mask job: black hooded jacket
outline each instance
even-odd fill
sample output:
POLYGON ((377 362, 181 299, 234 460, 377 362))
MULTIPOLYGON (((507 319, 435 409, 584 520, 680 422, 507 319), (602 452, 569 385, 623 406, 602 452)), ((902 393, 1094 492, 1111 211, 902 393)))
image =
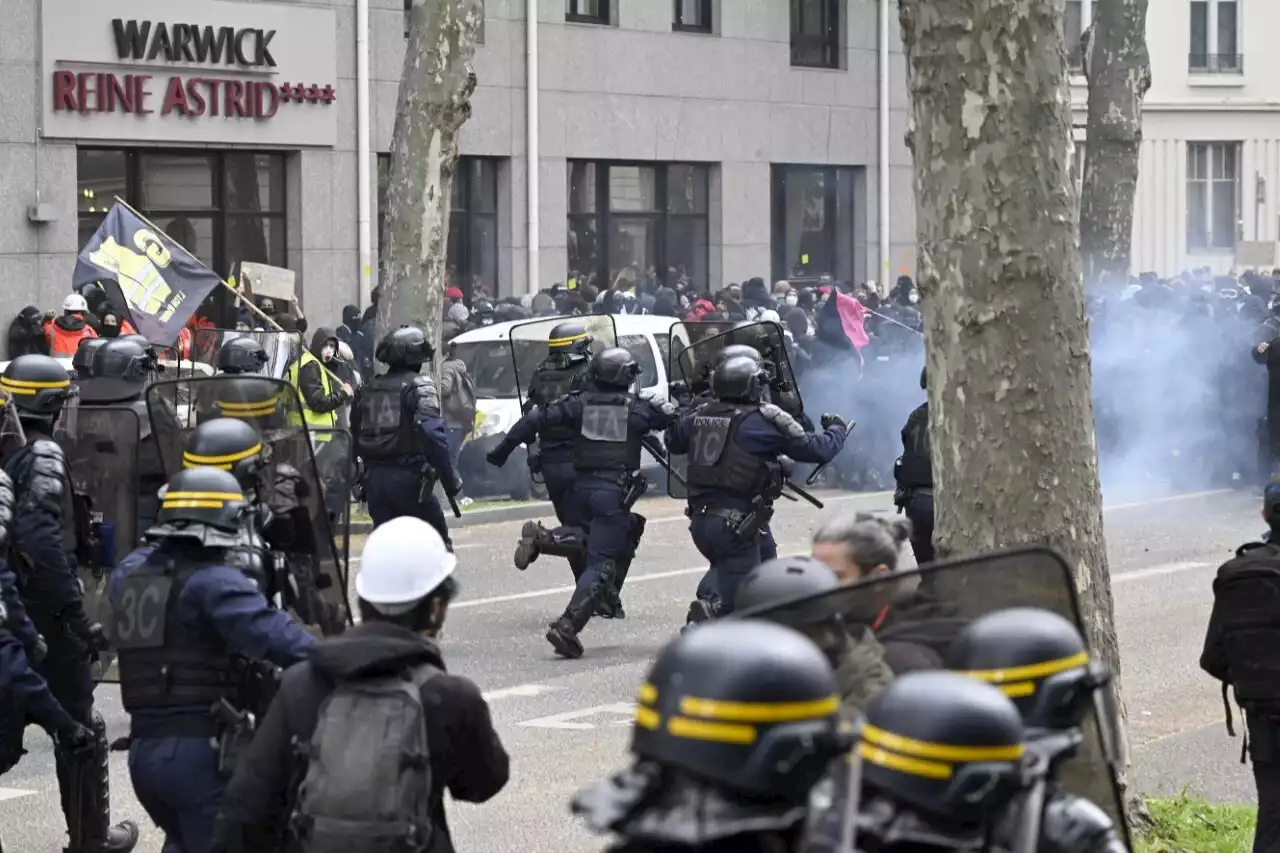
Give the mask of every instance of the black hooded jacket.
POLYGON ((330 327, 318 327, 312 338, 310 352, 319 363, 306 360, 298 370, 298 392, 309 409, 318 413, 327 413, 335 411, 349 399, 343 392, 336 378, 330 377, 328 394, 325 393, 323 381, 324 366, 321 353, 326 343, 332 340, 336 345, 339 340, 334 329, 330 327))
MULTIPOLYGON (((340 679, 395 673, 423 663, 445 669, 437 644, 394 624, 366 622, 314 645, 308 661, 293 666, 285 673, 279 691, 228 787, 218 819, 214 850, 218 853, 247 853, 278 849, 296 798, 297 787, 305 773, 295 743, 308 743, 317 724, 319 707, 340 679)), ((427 735, 435 789, 431 799, 436 831, 430 853, 454 853, 446 819, 443 798, 446 787, 455 800, 481 804, 499 793, 509 780, 509 758, 491 721, 488 707, 475 683, 460 676, 441 674, 427 682, 421 693, 428 714, 427 735)))
POLYGON ((912 671, 943 669, 946 655, 954 639, 971 622, 959 615, 958 608, 923 589, 919 589, 890 604, 876 636, 884 648, 884 659, 895 675, 902 675, 912 671))

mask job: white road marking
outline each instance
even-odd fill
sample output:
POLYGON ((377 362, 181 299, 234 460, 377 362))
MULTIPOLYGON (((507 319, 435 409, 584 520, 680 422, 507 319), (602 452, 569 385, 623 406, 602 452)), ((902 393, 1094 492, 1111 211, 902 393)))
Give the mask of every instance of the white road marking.
POLYGON ((561 689, 557 687, 535 684, 524 684, 483 693, 483 698, 490 702, 497 700, 509 698, 531 698, 561 689))
POLYGON ((1197 562, 1174 562, 1139 570, 1114 574, 1112 578, 1112 585, 1136 582, 1153 578, 1195 570, 1214 567, 1213 563, 1197 562))
POLYGON ((31 790, 6 788, 0 788, 0 802, 3 802, 38 794, 39 792, 31 790))
POLYGON ((634 714, 634 703, 622 702, 582 709, 522 722, 517 725, 525 727, 580 731, 591 730, 598 727, 595 723, 583 721, 587 718, 603 715, 609 715, 615 717, 603 725, 618 726, 630 723, 634 714))
POLYGON ((1238 490, 1226 489, 1217 489, 1198 492, 1178 494, 1140 501, 1108 505, 1104 505, 1104 511, 1109 511, 1144 507, 1179 501, 1196 499, 1231 493, 1238 490))

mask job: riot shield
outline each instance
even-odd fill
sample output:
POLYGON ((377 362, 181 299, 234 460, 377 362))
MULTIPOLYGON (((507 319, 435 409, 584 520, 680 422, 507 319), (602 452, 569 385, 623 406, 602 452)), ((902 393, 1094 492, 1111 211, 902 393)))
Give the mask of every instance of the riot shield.
MULTIPOLYGON (((274 550, 286 555, 292 599, 286 603, 301 623, 328 634, 340 632, 350 621, 345 525, 339 538, 326 501, 325 480, 312 445, 336 444, 332 451, 325 450, 324 458, 350 459, 351 439, 345 431, 333 431, 328 441, 314 442, 302 416, 302 405, 295 389, 284 381, 253 375, 222 375, 179 380, 186 388, 174 389, 171 382, 157 382, 146 391, 148 412, 156 435, 167 416, 168 400, 174 397, 190 401, 186 413, 178 413, 183 443, 200 423, 222 417, 232 417, 250 423, 262 436, 264 451, 258 498, 278 523, 274 529, 288 534, 284 540, 268 535, 274 550)), ((174 459, 171 448, 165 465, 181 470, 181 448, 174 459)), ((343 469, 344 462, 338 461, 333 470, 343 469)), ((345 518, 344 510, 333 513, 345 518)))
MULTIPOLYGON (((677 354, 673 343, 672 354, 677 362, 676 376, 683 378, 694 394, 709 392, 711 374, 723 351, 729 346, 744 345, 756 349, 770 367, 770 381, 767 399, 799 420, 803 414, 803 403, 792 367, 786 340, 780 325, 769 320, 735 326, 727 331, 693 340, 677 354)), ((693 324, 677 324, 678 328, 693 324)), ((673 328, 673 338, 677 331, 673 328)))
MULTIPOLYGON (((61 438, 73 489, 76 527, 78 574, 83 585, 85 612, 92 623, 111 624, 106 588, 111 570, 136 547, 140 539, 138 527, 139 488, 139 452, 142 421, 136 409, 126 406, 83 406, 78 409, 74 432, 61 438)), ((104 653, 95 669, 95 677, 106 681, 111 662, 110 656, 104 653)))
MULTIPOLYGON (((971 621, 994 612, 1019 606, 1048 610, 1072 622, 1087 639, 1079 611, 1073 576, 1067 563, 1057 552, 1044 548, 1028 548, 930 564, 915 570, 878 575, 868 580, 850 583, 829 592, 734 613, 730 618, 763 619, 789 625, 817 639, 841 622, 852 638, 838 671, 842 689, 868 684, 873 676, 942 668, 951 643, 971 621)), ((1103 745, 1111 741, 1092 712, 1084 725, 1085 740, 1078 753, 1061 766, 1059 780, 1066 791, 1088 798, 1106 811, 1126 834, 1118 777, 1103 745)))
POLYGON ((274 331, 249 331, 222 329, 198 329, 193 335, 191 359, 216 369, 217 357, 222 346, 230 340, 241 337, 249 337, 259 341, 268 356, 268 361, 261 371, 262 375, 277 378, 283 378, 290 362, 302 352, 304 344, 302 335, 298 332, 274 331))
POLYGON ((547 358, 550 352, 549 341, 551 331, 558 325, 568 322, 577 322, 582 324, 591 340, 592 353, 597 353, 606 348, 617 346, 617 334, 613 315, 588 315, 584 316, 564 316, 538 319, 513 325, 509 331, 509 340, 518 396, 522 408, 527 397, 531 381, 538 368, 547 358))
POLYGON ((351 433, 344 429, 314 429, 311 434, 321 490, 342 565, 349 565, 349 532, 352 491, 355 481, 354 441, 351 433))

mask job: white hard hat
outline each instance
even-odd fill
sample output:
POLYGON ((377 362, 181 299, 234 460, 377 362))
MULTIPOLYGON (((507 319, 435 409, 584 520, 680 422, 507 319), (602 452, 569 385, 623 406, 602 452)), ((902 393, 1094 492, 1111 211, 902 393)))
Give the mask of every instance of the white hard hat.
POLYGON ((67 296, 62 303, 62 309, 64 313, 71 312, 86 312, 88 309, 87 301, 82 295, 74 293, 67 296))
POLYGON ((392 616, 406 613, 454 573, 457 558, 447 550, 441 537, 433 527, 423 520, 408 516, 401 516, 381 525, 369 535, 364 548, 355 585, 357 596, 385 615, 392 616))

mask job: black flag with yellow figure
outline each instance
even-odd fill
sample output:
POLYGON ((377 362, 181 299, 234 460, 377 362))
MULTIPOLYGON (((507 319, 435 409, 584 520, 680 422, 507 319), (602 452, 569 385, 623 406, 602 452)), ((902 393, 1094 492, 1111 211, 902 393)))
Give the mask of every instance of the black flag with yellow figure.
POLYGON ((137 331, 156 345, 173 346, 181 330, 209 294, 223 283, 219 277, 166 234, 149 223, 130 207, 117 200, 101 225, 79 254, 73 278, 73 288, 98 283, 103 287, 116 311, 129 317, 137 331))

